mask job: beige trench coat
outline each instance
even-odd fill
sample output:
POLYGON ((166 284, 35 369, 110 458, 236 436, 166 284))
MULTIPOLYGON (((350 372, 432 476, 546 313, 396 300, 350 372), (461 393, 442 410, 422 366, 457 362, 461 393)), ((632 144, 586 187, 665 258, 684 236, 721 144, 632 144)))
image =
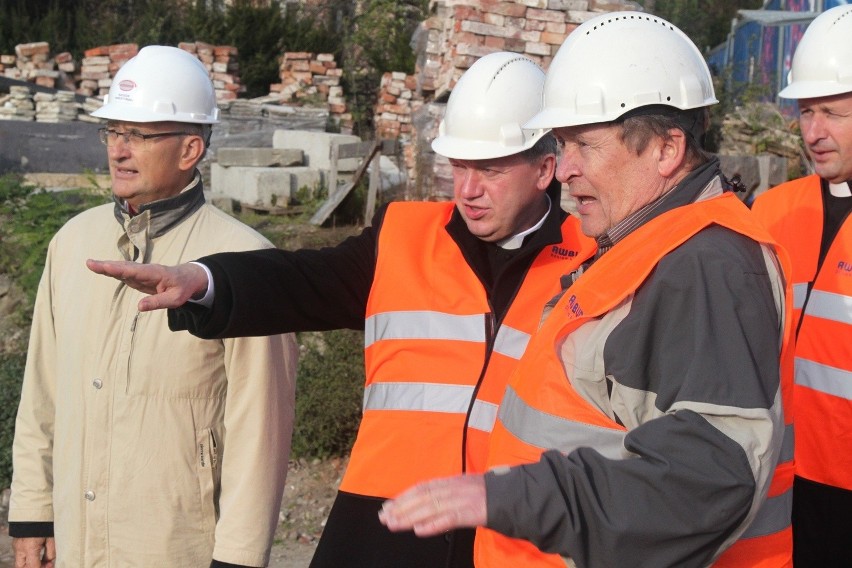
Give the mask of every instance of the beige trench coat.
MULTIPOLYGON (((24 522, 54 521, 59 567, 208 567, 212 559, 249 566, 265 566, 278 519, 292 432, 296 346, 292 335, 208 341, 168 330, 165 310, 138 314, 136 306, 142 295, 113 279, 93 274, 84 265, 86 258, 122 260, 116 245, 123 232, 113 213, 112 204, 91 209, 68 222, 52 240, 38 294, 13 450, 14 469, 9 520, 24 522)), ((256 249, 271 246, 262 236, 207 203, 180 224, 148 244, 149 262, 171 265, 220 251, 256 249)))

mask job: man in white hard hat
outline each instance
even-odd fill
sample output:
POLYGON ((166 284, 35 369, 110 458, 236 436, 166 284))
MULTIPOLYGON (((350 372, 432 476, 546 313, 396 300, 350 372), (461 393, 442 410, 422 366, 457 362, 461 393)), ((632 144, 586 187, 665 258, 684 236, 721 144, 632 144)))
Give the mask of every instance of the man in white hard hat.
POLYGON ((210 253, 272 246, 256 232, 206 203, 197 166, 204 153, 218 113, 213 87, 206 70, 194 56, 174 47, 146 46, 118 71, 105 103, 93 115, 108 120, 99 133, 108 155, 114 203, 93 208, 70 220, 51 241, 37 297, 13 447, 13 475, 9 519, 16 566, 188 568, 266 566, 279 515, 292 429, 297 348, 292 335, 210 341, 166 332, 166 313, 138 313, 139 292, 118 281, 101 278, 85 268, 86 258, 124 259, 140 266, 153 262, 176 263, 210 253))
POLYGON ((810 24, 795 51, 788 84, 778 96, 799 101, 801 135, 817 173, 786 183, 759 196, 752 208, 773 236, 791 253, 796 315, 796 343, 794 408, 796 423, 795 473, 793 507, 794 562, 797 568, 827 568, 852 566, 852 546, 848 534, 852 516, 852 221, 849 217, 852 204, 852 6, 846 5, 826 10, 810 24))
POLYGON ((315 567, 472 567, 473 530, 457 531, 427 539, 392 533, 379 523, 378 512, 383 501, 416 482, 438 476, 484 471, 487 443, 506 381, 538 324, 543 305, 559 291, 559 276, 570 272, 592 253, 595 244, 581 235, 578 221, 559 209, 560 184, 554 180, 556 142, 542 129, 525 129, 521 126, 539 111, 545 73, 529 58, 504 52, 483 56, 461 77, 450 97, 434 150, 451 160, 454 185, 454 203, 395 202, 380 210, 371 227, 338 246, 322 250, 276 251, 211 256, 199 260, 211 272, 214 298, 210 308, 183 304, 191 297, 210 289, 207 276, 194 265, 142 270, 132 265, 90 263, 92 269, 125 279, 154 294, 140 302, 140 310, 171 306, 172 328, 186 328, 204 337, 340 328, 365 329, 366 384, 362 420, 346 472, 311 565, 315 567))
POLYGON ((528 346, 506 389, 490 441, 488 473, 438 480, 415 487, 385 506, 381 516, 388 527, 429 535, 460 527, 477 526, 475 561, 478 567, 589 566, 789 566, 791 554, 789 509, 792 462, 790 418, 782 404, 791 375, 780 371, 787 329, 784 277, 775 245, 741 202, 728 191, 717 160, 701 150, 708 106, 716 103, 709 71, 695 44, 668 21, 638 12, 616 12, 589 19, 568 36, 548 68, 543 109, 526 127, 550 128, 562 147, 556 174, 576 201, 584 233, 598 240, 595 258, 565 280, 568 287, 528 346))

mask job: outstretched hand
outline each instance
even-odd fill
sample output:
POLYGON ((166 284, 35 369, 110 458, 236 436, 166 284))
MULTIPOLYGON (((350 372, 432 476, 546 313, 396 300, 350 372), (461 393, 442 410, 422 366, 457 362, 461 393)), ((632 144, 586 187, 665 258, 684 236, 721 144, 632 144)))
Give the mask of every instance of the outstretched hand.
POLYGON ((385 502, 379 514, 379 520, 393 532, 412 530, 420 537, 434 536, 458 528, 483 526, 487 523, 486 493, 484 475, 463 475, 455 477, 434 480, 414 486, 394 499, 385 502))
POLYGON ((86 263, 87 267, 94 272, 120 280, 128 286, 149 295, 140 300, 138 306, 139 311, 149 311, 160 309, 180 307, 191 298, 202 296, 207 290, 208 282, 205 270, 195 264, 187 263, 175 266, 167 266, 155 264, 142 264, 126 261, 101 261, 89 259, 86 263))

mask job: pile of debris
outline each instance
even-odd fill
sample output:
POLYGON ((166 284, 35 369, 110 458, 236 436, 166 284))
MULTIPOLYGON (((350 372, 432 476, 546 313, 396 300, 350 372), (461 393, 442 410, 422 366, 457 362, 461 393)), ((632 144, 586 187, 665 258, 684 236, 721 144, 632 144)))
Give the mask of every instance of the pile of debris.
MULTIPOLYGON (((15 55, 0 55, 0 67, 5 77, 27 81, 48 88, 54 88, 61 87, 60 80, 60 71, 56 68, 57 60, 50 57, 50 48, 48 42, 36 42, 32 43, 20 44, 15 47, 15 55)), ((56 56, 65 62, 71 57, 69 53, 63 53, 56 56)))
POLYGON ((789 172, 799 175, 807 160, 801 142, 797 121, 785 118, 774 104, 758 102, 743 105, 723 118, 719 155, 752 155, 769 154, 786 158, 789 172))

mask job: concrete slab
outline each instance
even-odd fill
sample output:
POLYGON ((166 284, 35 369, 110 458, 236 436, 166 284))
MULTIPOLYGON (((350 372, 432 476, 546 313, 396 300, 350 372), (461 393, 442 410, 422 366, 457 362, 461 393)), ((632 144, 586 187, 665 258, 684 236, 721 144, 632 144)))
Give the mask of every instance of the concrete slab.
POLYGON ((286 168, 240 167, 224 167, 214 163, 211 167, 211 198, 228 197, 250 205, 266 207, 286 207, 290 200, 292 183, 291 179, 292 175, 286 168))
POLYGON ((239 148, 224 147, 217 150, 216 155, 216 161, 219 165, 228 167, 237 166, 271 167, 301 166, 304 160, 304 153, 299 149, 265 148, 255 148, 251 147, 239 148))

